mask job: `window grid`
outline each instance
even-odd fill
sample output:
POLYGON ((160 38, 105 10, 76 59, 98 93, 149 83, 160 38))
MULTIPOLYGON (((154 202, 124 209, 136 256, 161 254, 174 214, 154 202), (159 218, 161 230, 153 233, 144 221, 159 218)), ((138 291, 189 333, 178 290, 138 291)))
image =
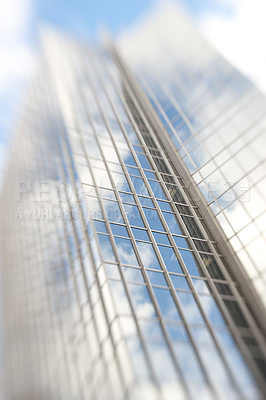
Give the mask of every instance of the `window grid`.
MULTIPOLYGON (((230 220, 230 214, 229 217, 225 211, 224 213, 219 202, 215 201, 216 200, 214 194, 209 189, 205 181, 203 176, 201 175, 200 168, 197 167, 194 162, 193 159, 190 154, 186 149, 185 146, 180 139, 178 139, 182 146, 182 148, 185 152, 187 156, 189 161, 195 170, 191 171, 195 174, 196 173, 200 175, 202 181, 206 187, 207 191, 213 198, 219 210, 225 217, 228 225, 232 229, 234 230, 230 220)), ((246 253, 253 266, 256 270, 257 271, 257 275, 261 276, 261 274, 256 265, 256 264, 252 258, 248 253, 246 253)), ((151 90, 153 90, 149 87, 147 85, 143 80, 142 83, 149 95, 149 96, 153 96, 151 90)), ((157 103, 157 107, 159 108, 161 113, 164 114, 164 118, 167 119, 167 117, 164 113, 164 112, 158 103, 157 99, 153 97, 153 102, 157 103)), ((190 129, 191 129, 193 133, 193 137, 198 135, 199 131, 195 130, 190 124, 190 129)), ((168 119, 168 124, 170 128, 174 135, 176 134, 174 128, 171 124, 169 120, 168 119)), ((255 93, 255 97, 261 98, 261 95, 256 92, 255 93)), ((178 105, 177 109, 179 113, 181 112, 178 105)), ((243 203, 239 202, 238 203, 242 207, 243 207, 243 203)), ((246 175, 246 173, 245 172, 242 178, 243 180, 246 175)), ((165 88, 169 94, 170 97, 170 91, 165 88)), ((217 169, 220 170, 219 167, 216 166, 217 169)), ((204 141, 202 141, 203 146, 204 145, 204 141)))

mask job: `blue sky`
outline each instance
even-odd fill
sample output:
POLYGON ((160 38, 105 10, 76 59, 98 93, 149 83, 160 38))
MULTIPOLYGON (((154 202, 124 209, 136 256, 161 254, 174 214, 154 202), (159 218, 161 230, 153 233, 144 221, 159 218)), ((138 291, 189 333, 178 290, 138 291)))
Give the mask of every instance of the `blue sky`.
MULTIPOLYGON (((99 25, 104 24, 108 27, 111 33, 115 35, 132 23, 150 8, 153 4, 157 2, 156 0, 97 0, 78 0, 74 1, 68 0, 37 0, 35 3, 35 9, 33 18, 35 23, 40 21, 46 21, 59 28, 80 36, 96 39, 99 25)), ((203 13, 215 12, 219 12, 223 13, 230 12, 230 7, 228 3, 215 0, 183 0, 182 3, 195 15, 199 15, 203 13)))
POLYGON ((60 29, 67 31, 76 35, 91 39, 97 38, 98 29, 101 24, 105 24, 113 34, 117 34, 145 12, 154 2, 154 0, 139 0, 129 1, 115 0, 111 1, 105 0, 95 1, 91 0, 87 1, 81 0, 72 1, 68 0, 57 0, 56 2, 52 0, 44 1, 38 0, 36 6, 36 14, 37 20, 42 20, 47 21, 60 29))

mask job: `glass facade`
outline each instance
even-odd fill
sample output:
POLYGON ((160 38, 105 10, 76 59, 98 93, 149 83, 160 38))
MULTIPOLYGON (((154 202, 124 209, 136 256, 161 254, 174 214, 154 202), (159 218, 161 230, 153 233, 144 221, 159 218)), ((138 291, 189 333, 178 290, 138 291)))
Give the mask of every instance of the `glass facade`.
MULTIPOLYGON (((4 189, 2 218, 3 222, 2 270, 4 283, 5 381, 7 399, 46 398, 83 399, 262 399, 265 388, 265 368, 266 346, 259 320, 253 314, 240 282, 234 277, 221 244, 208 226, 208 222, 183 175, 184 159, 179 170, 176 161, 166 148, 164 139, 154 127, 153 115, 148 115, 143 103, 144 92, 135 93, 127 70, 110 48, 89 48, 47 32, 40 70, 32 87, 16 133, 4 189)), ((153 91, 163 89, 153 76, 142 78, 137 74, 160 118, 169 110, 166 128, 170 130, 172 118, 184 131, 175 130, 168 137, 181 139, 183 150, 194 138, 191 128, 171 103, 170 88, 167 103, 153 91)), ((187 106, 191 113, 201 116, 199 104, 191 97, 187 106)))
POLYGON ((203 195, 211 213, 217 220, 265 305, 266 305, 266 271, 265 266, 266 248, 265 244, 266 196, 265 186, 266 106, 265 96, 252 84, 215 51, 195 30, 179 10, 172 6, 166 6, 163 10, 159 8, 120 40, 119 45, 125 59, 136 75, 170 137, 173 145, 189 171, 191 178, 198 186, 203 195))

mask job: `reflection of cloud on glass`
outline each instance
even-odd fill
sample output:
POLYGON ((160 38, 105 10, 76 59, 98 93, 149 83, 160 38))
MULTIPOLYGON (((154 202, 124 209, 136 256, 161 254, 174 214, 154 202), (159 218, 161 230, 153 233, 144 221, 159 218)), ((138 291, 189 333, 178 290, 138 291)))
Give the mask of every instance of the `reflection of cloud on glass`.
MULTIPOLYGON (((204 39, 200 38, 190 22, 182 17, 184 12, 170 3, 157 5, 154 9, 153 13, 139 21, 133 28, 127 30, 118 40, 118 47, 129 65, 133 70, 161 120, 165 126, 176 148, 209 205, 210 211, 214 213, 249 275, 265 301, 266 285, 261 273, 265 272, 265 224, 262 222, 266 211, 266 193, 264 189, 265 173, 265 155, 262 150, 265 146, 265 99, 247 79, 237 71, 212 48, 204 39)), ((175 229, 169 220, 170 230, 175 229)), ((247 10, 246 1, 242 8, 247 10)))
POLYGON ((148 243, 141 242, 137 242, 137 244, 141 259, 144 266, 145 267, 150 267, 156 269, 161 269, 159 262, 155 254, 152 244, 148 243))
POLYGON ((119 238, 116 237, 115 239, 117 251, 120 259, 121 263, 125 264, 134 265, 138 265, 138 262, 131 242, 129 239, 119 238))

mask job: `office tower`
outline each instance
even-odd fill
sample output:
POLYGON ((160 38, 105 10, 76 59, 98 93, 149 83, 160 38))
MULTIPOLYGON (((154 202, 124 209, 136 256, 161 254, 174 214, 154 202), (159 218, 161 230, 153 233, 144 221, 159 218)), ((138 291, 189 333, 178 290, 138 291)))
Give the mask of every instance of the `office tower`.
POLYGON ((155 9, 153 14, 138 24, 121 38, 120 43, 121 52, 138 79, 170 136, 171 144, 186 165, 192 179, 201 191, 209 208, 223 230, 265 305, 266 281, 265 259, 266 255, 265 236, 266 199, 265 184, 265 153, 266 137, 265 133, 266 115, 266 107, 265 96, 211 47, 191 26, 185 15, 182 18, 182 10, 169 5, 163 8, 155 9))
MULTIPOLYGON (((171 84, 169 71, 162 77, 156 70, 157 64, 164 64, 164 57, 157 63, 143 48, 150 45, 149 38, 153 37, 160 51, 160 40, 147 22, 143 42, 135 59, 130 57, 131 40, 125 38, 128 48, 123 52, 127 65, 111 44, 97 47, 91 47, 49 32, 44 34, 44 53, 17 128, 2 197, 2 261, 4 316, 4 365, 6 397, 12 399, 230 399, 262 399, 265 392, 265 310, 260 297, 248 278, 241 262, 210 210, 197 185, 193 185, 188 162, 182 152, 197 134, 196 124, 204 120, 204 111, 212 117, 218 106, 225 107, 225 102, 244 102, 242 90, 253 91, 263 109, 264 100, 249 83, 220 58, 209 46, 203 43, 201 64, 194 62, 193 53, 186 52, 184 58, 194 66, 192 71, 185 67, 183 73, 173 64, 182 58, 183 46, 177 54, 166 47, 162 36, 162 44, 175 71, 175 79, 185 85, 195 84, 195 93, 188 88, 185 96, 182 88, 171 84), (161 80, 168 88, 169 103, 174 93, 181 98, 171 108, 171 118, 160 121, 170 108, 155 91, 162 92, 161 80), (211 101, 208 110, 195 103, 203 88, 211 101), (232 75, 232 94, 226 87, 231 71, 232 75), (219 68, 227 73, 220 87, 219 68), (217 81, 208 58, 216 64, 217 81), (220 97, 215 94, 224 88, 226 93, 220 97)), ((200 46, 192 42, 193 30, 177 15, 178 25, 186 27, 187 49, 200 46)), ((200 152, 192 161, 200 160, 206 156, 200 152)))

